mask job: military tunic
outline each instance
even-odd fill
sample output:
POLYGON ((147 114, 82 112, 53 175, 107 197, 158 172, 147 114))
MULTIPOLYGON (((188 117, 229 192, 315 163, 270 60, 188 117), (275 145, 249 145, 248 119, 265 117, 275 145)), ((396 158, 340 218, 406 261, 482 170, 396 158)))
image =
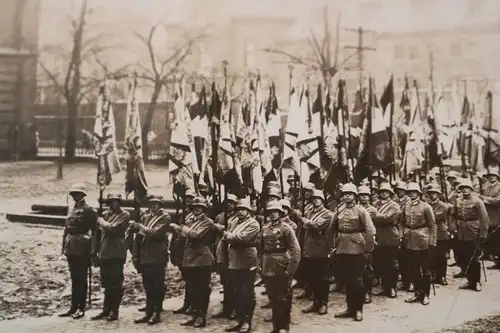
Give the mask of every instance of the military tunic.
POLYGON ((101 284, 104 291, 103 313, 109 315, 111 310, 117 314, 123 295, 124 269, 124 265, 126 260, 127 248, 125 237, 129 225, 130 215, 127 211, 121 209, 116 212, 109 210, 104 213, 99 228, 102 232, 100 234, 100 238, 94 237, 94 250, 98 252, 96 254, 100 269, 101 284))
POLYGON ((255 288, 256 269, 258 264, 258 257, 256 245, 257 245, 261 230, 258 220, 248 215, 244 220, 239 219, 232 230, 228 232, 226 239, 228 246, 228 266, 233 287, 233 295, 236 301, 234 305, 236 314, 240 322, 251 321, 254 313, 256 303, 255 288))
POLYGON ((72 284, 71 307, 72 311, 78 309, 84 311, 86 305, 86 301, 88 286, 87 274, 90 264, 90 258, 92 234, 96 229, 97 214, 93 208, 86 204, 83 199, 74 205, 69 212, 66 221, 63 234, 62 251, 67 258, 72 284))
POLYGON ((500 181, 496 181, 484 187, 483 191, 483 195, 480 197, 483 201, 485 205, 489 218, 489 224, 488 241, 486 245, 486 252, 495 256, 495 262, 497 266, 500 266, 500 231, 498 227, 500 224, 500 181))
POLYGON ((168 262, 168 238, 167 233, 170 229, 170 215, 163 208, 155 212, 149 211, 142 215, 141 220, 142 228, 136 232, 132 251, 132 260, 135 266, 142 275, 144 289, 146 293, 146 313, 149 314, 161 312, 163 302, 165 294, 165 269, 168 262))
POLYGON ((399 223, 401 216, 401 209, 399 204, 391 199, 378 200, 376 207, 377 212, 372 219, 376 228, 376 240, 377 244, 375 252, 376 262, 376 266, 382 279, 382 286, 384 291, 388 292, 392 289, 396 289, 399 269, 398 264, 398 253, 400 241, 399 223))
POLYGON ((452 214, 455 218, 457 223, 458 229, 457 237, 460 243, 460 256, 463 263, 467 263, 468 268, 466 271, 468 282, 471 284, 479 283, 481 278, 481 271, 479 259, 480 252, 477 244, 480 239, 486 239, 488 230, 489 218, 484 204, 479 198, 472 194, 468 197, 462 196, 457 199, 452 209, 452 214))
POLYGON ((446 278, 447 266, 447 252, 449 248, 449 222, 448 215, 450 209, 450 205, 441 201, 442 200, 437 199, 437 200, 428 202, 433 210, 437 226, 437 240, 436 249, 435 253, 432 253, 433 257, 433 270, 437 279, 442 279, 446 278))
POLYGON ((214 236, 214 222, 204 214, 197 215, 199 216, 194 215, 190 224, 181 226, 180 233, 186 240, 182 264, 182 267, 186 269, 187 283, 186 287, 189 291, 191 305, 194 315, 198 317, 205 318, 207 313, 211 291, 210 287, 212 266, 214 262, 214 258, 212 254, 212 247, 214 236))
POLYGON ((364 284, 363 277, 365 271, 366 259, 364 254, 373 252, 375 244, 375 237, 376 231, 371 218, 367 210, 360 205, 353 203, 346 203, 343 209, 339 210, 333 218, 332 229, 335 236, 336 252, 339 264, 342 268, 342 280, 346 285, 346 299, 348 311, 351 312, 362 311, 366 292, 364 284))
POLYGON ((292 302, 292 291, 290 283, 293 276, 298 267, 300 259, 300 249, 298 241, 293 230, 284 218, 276 223, 269 223, 263 227, 261 239, 263 252, 262 267, 262 275, 266 277, 266 287, 271 303, 273 328, 278 330, 283 329, 288 330, 290 323, 290 314, 292 302))
POLYGON ((412 282, 415 287, 416 294, 421 301, 430 295, 431 277, 430 269, 431 265, 430 247, 436 247, 437 228, 433 211, 430 205, 418 199, 407 204, 403 210, 402 223, 403 236, 402 245, 407 250, 408 258, 411 264, 409 268, 409 275, 412 282))

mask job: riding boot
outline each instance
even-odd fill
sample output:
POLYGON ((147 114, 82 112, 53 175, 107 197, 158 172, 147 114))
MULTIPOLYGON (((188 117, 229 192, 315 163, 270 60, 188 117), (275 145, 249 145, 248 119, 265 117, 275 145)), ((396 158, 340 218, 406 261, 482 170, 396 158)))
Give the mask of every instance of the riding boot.
POLYGON ((103 307, 101 312, 97 315, 90 318, 92 320, 98 320, 107 318, 109 316, 111 309, 111 292, 109 289, 105 289, 104 294, 103 307))

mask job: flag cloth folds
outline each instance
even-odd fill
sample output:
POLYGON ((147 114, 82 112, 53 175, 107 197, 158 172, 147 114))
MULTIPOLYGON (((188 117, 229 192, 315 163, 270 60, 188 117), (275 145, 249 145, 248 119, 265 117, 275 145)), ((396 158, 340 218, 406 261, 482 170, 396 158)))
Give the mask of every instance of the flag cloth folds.
POLYGON ((137 84, 137 80, 135 77, 129 85, 129 91, 126 112, 125 143, 127 154, 125 192, 127 196, 133 192, 135 197, 140 202, 146 197, 148 189, 148 185, 146 180, 144 164, 142 152, 142 134, 139 110, 139 107, 135 96, 137 84))
POLYGON ((97 100, 93 138, 94 138, 94 148, 98 161, 97 183, 102 190, 111 183, 113 175, 118 174, 121 170, 116 143, 115 133, 116 131, 112 105, 109 94, 109 90, 106 81, 100 88, 97 100))

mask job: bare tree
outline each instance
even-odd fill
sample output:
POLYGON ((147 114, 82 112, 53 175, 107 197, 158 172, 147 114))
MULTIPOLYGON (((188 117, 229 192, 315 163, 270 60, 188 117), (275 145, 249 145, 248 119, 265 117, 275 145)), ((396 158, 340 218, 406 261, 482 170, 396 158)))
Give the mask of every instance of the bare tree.
POLYGON ((75 156, 77 137, 77 123, 79 106, 84 99, 88 97, 91 92, 95 91, 105 76, 111 77, 122 74, 127 66, 109 73, 109 68, 99 58, 103 52, 117 45, 103 41, 110 36, 91 28, 93 27, 87 21, 94 11, 88 7, 88 0, 82 0, 78 16, 70 18, 72 43, 69 50, 63 45, 48 45, 42 52, 39 62, 40 66, 56 93, 62 95, 67 105, 67 129, 65 147, 65 159, 70 162, 75 156), (102 68, 103 73, 99 75, 84 75, 83 66, 91 64, 102 68), (62 63, 57 69, 48 65, 53 65, 55 57, 62 63), (44 59, 44 53, 48 57, 52 56, 52 61, 44 59))
POLYGON ((340 30, 341 14, 337 14, 334 37, 330 30, 330 19, 328 15, 328 7, 323 8, 323 35, 321 39, 311 28, 307 40, 309 48, 306 55, 295 54, 281 49, 271 48, 264 48, 265 52, 276 54, 284 57, 293 64, 303 65, 309 68, 320 71, 325 85, 329 84, 330 80, 335 76, 355 53, 340 62, 340 30))
POLYGON ((153 39, 158 28, 161 24, 157 23, 151 26, 147 35, 136 32, 133 34, 146 46, 149 60, 147 65, 140 63, 137 64, 139 70, 138 77, 148 81, 152 85, 153 91, 142 129, 143 155, 146 160, 149 156, 148 135, 151 129, 154 113, 162 87, 166 86, 168 82, 172 80, 177 71, 179 71, 180 67, 192 53, 194 46, 206 36, 203 28, 200 32, 193 34, 184 36, 181 41, 171 48, 169 54, 165 56, 161 56, 157 53, 153 44, 153 39))

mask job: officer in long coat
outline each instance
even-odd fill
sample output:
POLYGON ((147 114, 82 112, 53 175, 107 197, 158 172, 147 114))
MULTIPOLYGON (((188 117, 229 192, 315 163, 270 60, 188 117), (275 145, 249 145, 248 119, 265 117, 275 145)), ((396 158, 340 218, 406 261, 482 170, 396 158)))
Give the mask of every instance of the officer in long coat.
POLYGON ((363 284, 363 276, 366 264, 369 260, 373 251, 375 242, 375 228, 368 212, 362 207, 356 203, 357 188, 354 184, 348 183, 343 186, 341 190, 345 203, 345 207, 337 212, 333 218, 331 227, 335 236, 336 253, 339 263, 342 268, 343 280, 346 284, 346 297, 347 309, 335 315, 338 318, 353 318, 357 321, 363 320, 363 310, 365 290, 363 284))
MULTIPOLYGON (((170 243, 170 257, 171 263, 179 269, 181 273, 181 277, 185 285, 186 287, 187 280, 186 270, 182 265, 185 247, 186 239, 179 233, 173 233, 171 242, 170 243)), ((184 198, 184 209, 178 221, 178 225, 183 225, 190 226, 194 216, 191 210, 191 204, 196 196, 196 193, 192 190, 188 189, 185 193, 184 198)), ((173 311, 174 314, 189 314, 191 309, 191 295, 185 286, 183 303, 181 307, 173 311)))
POLYGON ((85 309, 88 285, 87 276, 90 264, 91 250, 91 240, 96 229, 97 214, 94 209, 85 202, 86 193, 84 184, 75 184, 69 192, 69 194, 74 201, 74 205, 70 210, 66 220, 63 234, 62 249, 62 253, 66 256, 69 268, 71 280, 71 306, 68 311, 59 315, 61 317, 67 317, 71 316, 75 319, 79 319, 83 317, 85 313, 85 309))
POLYGON ((187 285, 186 287, 189 291, 192 310, 192 318, 180 325, 185 326, 192 326, 196 328, 201 328, 206 326, 206 318, 211 291, 210 285, 212 268, 214 261, 212 251, 212 247, 214 236, 214 222, 206 216, 206 211, 208 207, 206 200, 201 197, 196 197, 191 204, 191 211, 193 214, 193 219, 189 226, 185 225, 172 224, 172 229, 177 233, 186 238, 185 248, 183 258, 182 267, 186 269, 187 279, 187 285))
POLYGON ((310 209, 302 219, 302 224, 305 231, 305 235, 303 253, 304 266, 307 273, 307 282, 311 289, 313 298, 313 303, 302 311, 306 313, 316 312, 321 315, 326 314, 328 309, 329 279, 329 256, 333 239, 330 233, 331 232, 330 225, 333 217, 333 213, 324 207, 324 196, 322 190, 314 190, 311 196, 312 209, 310 209))
POLYGON ((266 208, 269 221, 263 228, 261 238, 263 254, 262 265, 262 274, 265 278, 266 286, 271 303, 273 328, 272 333, 279 333, 281 329, 288 331, 290 324, 290 315, 292 303, 292 295, 291 282, 300 260, 300 248, 295 234, 292 228, 282 217, 284 213, 283 206, 278 202, 270 202, 266 208))
POLYGON ((449 248, 449 215, 450 205, 440 200, 442 193, 440 187, 435 183, 428 191, 429 198, 429 202, 428 202, 433 210, 437 227, 437 241, 435 251, 432 255, 433 283, 444 285, 448 284, 446 276, 447 274, 447 256, 449 248))
MULTIPOLYGON (((400 246, 398 257, 399 268, 402 280, 402 289, 410 292, 414 292, 414 287, 411 281, 409 270, 409 266, 408 251, 402 246, 400 246)), ((410 199, 408 196, 406 191, 407 185, 404 181, 397 181, 394 187, 395 196, 394 197, 394 201, 400 205, 401 212, 405 209, 406 205, 410 203, 410 199)))
MULTIPOLYGON (((372 301, 373 279, 375 278, 375 273, 379 273, 373 253, 372 255, 366 254, 367 261, 363 277, 363 283, 365 290, 365 304, 370 304, 372 301)), ((377 210, 374 206, 370 204, 371 191, 369 187, 365 186, 360 186, 358 189, 358 199, 359 203, 369 214, 372 219, 377 214, 377 210)))
POLYGON ((457 236, 460 243, 461 253, 463 260, 469 263, 464 272, 467 278, 467 283, 461 286, 461 289, 469 289, 477 291, 481 291, 481 269, 479 260, 481 249, 484 246, 487 235, 489 219, 484 203, 477 196, 473 195, 473 189, 472 182, 468 179, 463 179, 458 188, 463 193, 457 199, 452 208, 452 214, 456 219, 458 227, 458 232, 457 236))
POLYGON ((144 316, 134 321, 136 323, 146 323, 154 325, 160 322, 160 316, 165 295, 165 272, 168 261, 168 234, 171 218, 167 211, 161 208, 163 197, 156 195, 151 195, 148 199, 149 211, 142 215, 140 222, 130 222, 130 228, 135 234, 132 250, 132 261, 138 272, 142 275, 143 285, 146 295, 146 310, 144 316))
MULTIPOLYGON (((227 245, 224 240, 219 236, 216 249, 216 261, 221 283, 223 286, 223 298, 221 311, 211 316, 214 318, 230 318, 233 312, 234 307, 233 304, 233 288, 231 283, 231 279, 229 275, 227 245)), ((214 226, 220 236, 222 235, 222 231, 226 230, 231 231, 234 227, 237 221, 237 217, 235 213, 235 206, 238 200, 236 196, 228 193, 226 205, 227 212, 222 212, 216 216, 214 226)))
POLYGON ((223 238, 228 247, 228 266, 233 286, 233 295, 235 300, 234 305, 238 323, 225 329, 226 332, 242 332, 246 333, 251 332, 253 316, 256 304, 255 285, 256 271, 258 263, 256 246, 259 238, 261 229, 257 220, 250 215, 253 210, 249 198, 238 200, 236 207, 236 215, 238 219, 231 231, 223 231, 223 238))
POLYGON ((494 261, 494 265, 488 267, 488 269, 500 269, 500 175, 497 169, 490 169, 485 175, 488 181, 484 187, 483 185, 483 193, 478 197, 484 202, 489 218, 489 222, 488 241, 485 246, 485 249, 487 253, 493 256, 494 261))
MULTIPOLYGON (((309 212, 313 207, 310 199, 313 192, 315 188, 315 184, 309 183, 302 188, 302 192, 299 191, 299 195, 297 201, 295 212, 295 215, 303 217, 306 216, 306 212, 309 212)), ((312 293, 311 286, 307 283, 307 270, 305 262, 302 257, 298 269, 296 273, 296 278, 297 284, 292 287, 295 288, 304 288, 303 292, 297 296, 297 299, 308 299, 312 297, 312 293)), ((301 248, 305 247, 304 246, 305 238, 306 231, 302 224, 303 223, 298 223, 298 227, 296 232, 301 248)))
POLYGON ((421 200, 422 191, 417 183, 412 182, 407 185, 407 192, 411 201, 402 211, 402 219, 401 223, 402 231, 402 246, 407 252, 410 265, 409 270, 411 279, 415 288, 415 295, 404 301, 410 303, 419 302, 423 305, 428 305, 431 285, 431 254, 436 246, 437 228, 434 214, 430 205, 421 200))
POLYGON ((117 194, 109 194, 107 197, 107 202, 109 209, 104 213, 102 218, 97 219, 98 227, 101 231, 98 238, 94 236, 93 243, 93 252, 94 264, 100 267, 100 271, 101 285, 104 290, 104 294, 103 307, 101 313, 91 318, 92 320, 105 319, 109 321, 117 320, 119 308, 123 295, 124 269, 127 253, 127 249, 125 237, 129 224, 130 218, 130 214, 121 208, 121 195, 117 194))
POLYGON ((375 207, 377 211, 372 218, 374 224, 376 228, 376 239, 377 245, 375 250, 377 261, 377 266, 381 275, 382 285, 382 291, 376 295, 381 295, 393 298, 397 296, 396 292, 398 275, 398 259, 400 240, 399 224, 401 216, 401 210, 400 205, 391 199, 394 193, 391 187, 388 183, 382 183, 378 190, 378 195, 379 199, 375 207))

